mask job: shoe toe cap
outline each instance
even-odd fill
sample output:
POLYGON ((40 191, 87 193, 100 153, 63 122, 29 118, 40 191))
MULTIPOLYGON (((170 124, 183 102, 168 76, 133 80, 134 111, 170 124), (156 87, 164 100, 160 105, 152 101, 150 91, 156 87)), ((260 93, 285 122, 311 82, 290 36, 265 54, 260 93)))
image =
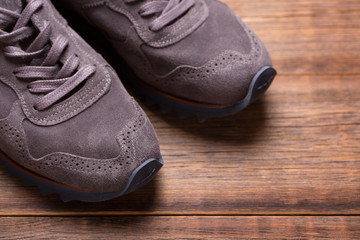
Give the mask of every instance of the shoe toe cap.
POLYGON ((123 194, 131 192, 145 185, 151 178, 163 165, 158 142, 156 134, 149 120, 144 114, 140 114, 134 121, 128 123, 126 127, 117 135, 117 140, 121 149, 119 157, 111 159, 85 159, 78 157, 72 165, 72 167, 77 167, 72 169, 68 172, 70 176, 68 184, 87 191, 96 192, 123 192, 123 194), (82 164, 82 168, 77 168, 82 164))
POLYGON ((162 86, 163 90, 177 97, 190 101, 212 105, 230 106, 244 99, 248 93, 252 80, 259 70, 266 66, 273 66, 269 55, 263 44, 259 40, 258 47, 251 53, 246 55, 233 51, 226 51, 200 68, 195 69, 185 68, 176 72, 172 77, 174 81, 169 80, 169 85, 162 86))

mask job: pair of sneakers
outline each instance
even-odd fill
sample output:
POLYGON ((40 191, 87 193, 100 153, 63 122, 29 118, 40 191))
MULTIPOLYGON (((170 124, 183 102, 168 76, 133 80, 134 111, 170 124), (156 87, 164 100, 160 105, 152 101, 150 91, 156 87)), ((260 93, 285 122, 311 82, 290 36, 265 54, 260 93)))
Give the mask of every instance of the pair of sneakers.
MULTIPOLYGON (((145 113, 137 103, 127 92, 112 67, 75 32, 71 29, 49 0, 0 0, 0 159, 10 172, 20 177, 25 185, 38 186, 43 194, 57 193, 65 201, 77 200, 94 202, 108 200, 131 192, 145 185, 163 165, 156 133, 145 113)), ((276 74, 264 45, 258 38, 226 5, 216 0, 62 0, 57 2, 84 18, 104 35, 127 67, 133 87, 151 101, 159 104, 164 111, 175 109, 181 118, 194 113, 201 122, 209 118, 231 115, 242 110, 266 91, 276 74)))

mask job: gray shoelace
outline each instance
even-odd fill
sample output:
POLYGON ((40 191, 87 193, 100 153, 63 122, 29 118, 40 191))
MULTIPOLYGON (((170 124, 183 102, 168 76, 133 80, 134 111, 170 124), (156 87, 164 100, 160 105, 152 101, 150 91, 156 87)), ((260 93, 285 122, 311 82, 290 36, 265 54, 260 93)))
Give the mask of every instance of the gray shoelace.
MULTIPOLYGON (((195 0, 154 0, 144 4, 139 11, 140 16, 145 17, 160 13, 160 16, 158 17, 150 24, 149 29, 155 32, 160 30, 178 18, 191 8, 195 4, 195 0)), ((123 0, 127 3, 133 3, 142 0, 123 0)))
POLYGON ((35 103, 34 108, 40 111, 47 109, 59 101, 92 75, 96 72, 96 67, 92 65, 88 65, 84 66, 79 69, 80 64, 79 57, 74 55, 70 57, 60 66, 59 61, 65 50, 68 44, 68 40, 63 36, 59 35, 53 42, 49 42, 52 31, 49 22, 44 22, 44 27, 36 37, 37 31, 33 25, 29 24, 32 15, 44 5, 41 0, 31 0, 20 14, 0 7, 0 41, 5 45, 4 49, 4 53, 6 57, 20 59, 28 65, 16 68, 14 74, 18 79, 30 82, 28 86, 29 91, 34 94, 41 94, 39 100, 35 103), (35 38, 24 51, 20 46, 21 41, 27 40, 32 37, 35 38), (11 31, 7 32, 1 29, 6 29, 14 24, 16 24, 11 31))

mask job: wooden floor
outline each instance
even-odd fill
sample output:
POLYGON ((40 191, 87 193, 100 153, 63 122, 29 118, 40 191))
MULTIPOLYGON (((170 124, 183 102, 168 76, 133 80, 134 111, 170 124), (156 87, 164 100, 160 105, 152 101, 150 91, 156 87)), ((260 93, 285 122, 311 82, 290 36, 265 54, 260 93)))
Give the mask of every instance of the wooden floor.
POLYGON ((174 114, 162 115, 158 108, 145 108, 157 131, 166 164, 152 183, 134 194, 103 203, 63 203, 55 196, 42 197, 36 188, 24 188, 18 179, 8 176, 1 166, 0 171, 0 238, 9 239, 39 238, 52 239, 237 239, 245 238, 294 239, 314 238, 360 239, 360 0, 225 0, 227 4, 246 22, 251 26, 267 45, 279 74, 266 96, 246 110, 236 116, 210 121, 200 125, 194 118, 179 121, 174 114))

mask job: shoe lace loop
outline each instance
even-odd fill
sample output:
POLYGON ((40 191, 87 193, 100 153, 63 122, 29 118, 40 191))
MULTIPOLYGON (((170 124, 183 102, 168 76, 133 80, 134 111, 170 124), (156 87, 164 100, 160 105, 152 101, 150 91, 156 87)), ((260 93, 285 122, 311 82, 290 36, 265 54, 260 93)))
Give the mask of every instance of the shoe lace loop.
POLYGON ((41 94, 39 100, 35 103, 34 108, 40 111, 47 109, 59 101, 95 73, 96 67, 92 65, 87 65, 80 68, 80 61, 78 56, 74 55, 65 60, 63 64, 58 64, 68 45, 68 41, 66 37, 59 35, 54 41, 50 41, 52 30, 49 22, 44 22, 44 27, 39 32, 37 36, 35 35, 38 31, 33 25, 29 23, 34 13, 40 9, 43 5, 42 0, 31 0, 25 7, 21 13, 15 12, 0 7, 0 41, 5 45, 4 50, 4 55, 10 58, 16 58, 26 63, 26 65, 15 69, 14 74, 20 80, 29 82, 28 87, 31 94, 41 94), (24 51, 21 46, 21 41, 28 40, 35 38, 24 51), (15 24, 11 31, 7 32, 3 29, 9 28, 15 24))
MULTIPOLYGON (((149 29, 155 32, 160 30, 183 15, 188 10, 195 5, 195 0, 154 0, 146 3, 140 8, 139 12, 140 16, 145 17, 152 16, 150 15, 161 14, 150 24, 149 29)), ((124 0, 125 2, 130 4, 142 0, 124 0)))

